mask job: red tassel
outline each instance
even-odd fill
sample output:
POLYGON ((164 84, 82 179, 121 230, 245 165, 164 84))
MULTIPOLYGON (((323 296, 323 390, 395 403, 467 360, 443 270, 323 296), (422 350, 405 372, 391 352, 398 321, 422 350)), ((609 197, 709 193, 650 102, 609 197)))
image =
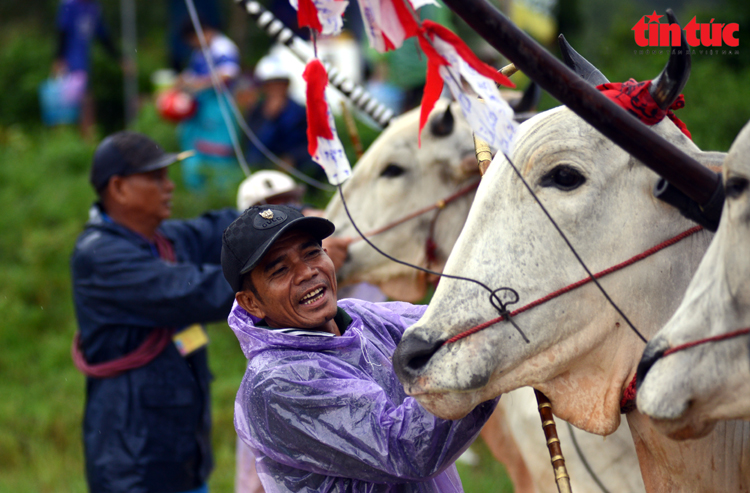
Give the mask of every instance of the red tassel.
POLYGON ((303 73, 303 78, 307 83, 306 96, 306 100, 308 151, 311 156, 314 156, 317 150, 318 143, 317 138, 322 137, 328 139, 333 139, 333 134, 328 121, 328 107, 325 98, 325 89, 328 82, 327 72, 319 59, 314 59, 308 63, 303 73))
POLYGON ((316 30, 320 34, 323 29, 318 16, 318 12, 312 0, 299 0, 298 5, 298 10, 297 14, 298 20, 298 25, 300 28, 305 27, 309 27, 316 30))

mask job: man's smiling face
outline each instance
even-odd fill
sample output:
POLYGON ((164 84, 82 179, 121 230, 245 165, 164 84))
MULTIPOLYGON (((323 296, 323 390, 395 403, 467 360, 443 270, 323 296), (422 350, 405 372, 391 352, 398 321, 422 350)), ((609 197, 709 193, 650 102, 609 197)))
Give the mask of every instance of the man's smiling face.
POLYGON ((248 288, 238 293, 237 298, 240 305, 253 315, 265 319, 268 326, 276 328, 290 327, 330 331, 335 324, 333 318, 337 312, 336 295, 337 287, 334 267, 332 262, 318 241, 310 234, 300 230, 291 230, 280 237, 269 249, 261 261, 249 274, 257 294, 248 288))

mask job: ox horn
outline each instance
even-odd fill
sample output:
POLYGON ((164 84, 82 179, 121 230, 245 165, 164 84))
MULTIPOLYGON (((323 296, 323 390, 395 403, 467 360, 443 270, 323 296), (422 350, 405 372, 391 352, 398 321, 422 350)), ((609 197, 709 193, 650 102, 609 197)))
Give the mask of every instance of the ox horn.
POLYGON ((582 56, 568 43, 563 34, 560 34, 558 38, 558 44, 561 51, 563 62, 572 70, 582 78, 594 86, 610 82, 597 68, 582 56))
POLYGON ((515 113, 527 113, 535 110, 541 97, 541 88, 533 80, 525 90, 521 99, 510 105, 515 113))
MULTIPOLYGON (((681 29, 681 47, 685 47, 684 51, 672 49, 668 63, 659 75, 653 79, 649 91, 657 105, 663 110, 668 109, 674 102, 682 91, 689 77, 691 69, 691 58, 689 46, 686 39, 685 33, 681 29), (678 51, 683 51, 683 54, 677 54, 678 51)), ((671 9, 667 9, 666 13, 670 24, 676 24, 680 25, 671 9)))
POLYGON ((703 166, 694 158, 647 127, 574 73, 511 22, 495 7, 489 2, 477 0, 443 0, 444 4, 454 12, 481 36, 552 96, 568 107, 609 139, 668 181, 700 206, 701 211, 714 226, 718 225, 723 197, 720 178, 718 174, 703 166))
POLYGON ((453 131, 455 121, 452 112, 450 103, 448 105, 442 116, 433 119, 430 125, 430 130, 432 134, 439 137, 443 137, 451 134, 453 131))

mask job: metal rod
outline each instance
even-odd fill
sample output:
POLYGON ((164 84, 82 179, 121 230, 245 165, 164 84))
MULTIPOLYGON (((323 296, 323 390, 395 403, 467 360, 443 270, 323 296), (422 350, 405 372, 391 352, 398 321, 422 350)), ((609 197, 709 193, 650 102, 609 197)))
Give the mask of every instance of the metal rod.
POLYGON ((534 392, 537 400, 540 417, 542 421, 542 425, 554 472, 556 484, 559 493, 572 493, 569 476, 566 469, 565 462, 561 448, 551 407, 551 403, 547 397, 535 388, 534 392))
POLYGON ((444 0, 444 3, 480 35, 540 86, 624 150, 632 155, 701 205, 708 204, 720 183, 718 175, 651 130, 578 76, 522 31, 486 0, 444 0))

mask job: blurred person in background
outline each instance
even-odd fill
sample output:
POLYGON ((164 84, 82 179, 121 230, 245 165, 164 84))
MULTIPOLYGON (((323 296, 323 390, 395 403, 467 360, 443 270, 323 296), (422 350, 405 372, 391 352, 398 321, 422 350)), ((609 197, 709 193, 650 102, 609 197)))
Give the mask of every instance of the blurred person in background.
MULTIPOLYGON (((192 53, 193 48, 187 44, 186 40, 182 37, 182 29, 186 21, 189 17, 189 12, 185 0, 168 0, 168 42, 170 67, 177 73, 181 72, 186 66, 192 53)), ((221 26, 221 15, 218 0, 192 0, 200 19, 213 26, 221 26)))
POLYGON ((207 357, 208 338, 202 324, 226 319, 235 294, 222 275, 220 260, 222 231, 239 215, 234 209, 215 211, 191 220, 167 220, 171 215, 173 183, 167 175, 168 166, 183 156, 164 152, 156 143, 144 135, 128 131, 112 134, 100 143, 94 155, 90 178, 98 199, 89 212, 89 221, 78 239, 71 260, 74 305, 79 328, 75 336, 72 352, 76 367, 87 376, 83 436, 87 481, 91 492, 165 493, 170 492, 207 493, 206 483, 213 466, 211 443, 210 374, 207 357))
MULTIPOLYGON (((312 160, 308 152, 306 109, 291 98, 289 90, 291 81, 290 69, 286 64, 278 51, 273 51, 261 59, 256 66, 254 76, 260 87, 260 99, 250 111, 247 120, 248 126, 269 151, 291 166, 312 177, 319 179, 325 178, 322 168, 312 160)), ((257 168, 267 168, 272 165, 267 156, 250 141, 245 154, 248 164, 257 168)))
POLYGON ((61 0, 57 13, 56 26, 58 40, 55 58, 53 63, 52 72, 55 77, 68 77, 70 86, 75 86, 75 90, 78 94, 76 99, 80 98, 80 110, 79 123, 82 136, 87 139, 93 138, 93 127, 95 123, 95 107, 93 98, 88 89, 90 67, 91 63, 91 44, 94 38, 98 39, 113 58, 119 59, 119 54, 113 42, 103 18, 101 6, 96 0, 61 0))
MULTIPOLYGON (((209 62, 204 55, 199 38, 190 19, 186 19, 181 31, 183 38, 193 49, 188 67, 179 77, 175 87, 193 95, 197 104, 197 111, 177 127, 182 151, 195 150, 196 154, 182 162, 182 174, 185 185, 190 189, 196 191, 203 190, 211 177, 219 188, 226 189, 239 181, 239 170, 233 145, 231 132, 235 132, 236 127, 233 114, 226 95, 218 96, 213 86, 209 62), (223 102, 229 122, 229 128, 220 108, 223 102)), ((232 90, 233 83, 241 73, 239 50, 235 43, 219 31, 212 24, 201 19, 201 24, 211 61, 217 76, 224 84, 228 91, 232 90)))

